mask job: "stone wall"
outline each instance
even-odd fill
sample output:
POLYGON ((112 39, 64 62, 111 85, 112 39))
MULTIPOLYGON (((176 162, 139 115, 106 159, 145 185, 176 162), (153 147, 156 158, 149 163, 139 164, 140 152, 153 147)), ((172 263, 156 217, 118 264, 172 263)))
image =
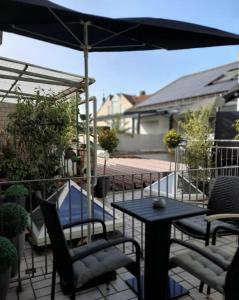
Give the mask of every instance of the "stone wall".
POLYGON ((15 106, 16 108, 15 104, 9 103, 3 103, 5 102, 1 103, 0 101, 0 128, 6 128, 6 127, 8 123, 8 115, 13 112, 15 111, 15 106))

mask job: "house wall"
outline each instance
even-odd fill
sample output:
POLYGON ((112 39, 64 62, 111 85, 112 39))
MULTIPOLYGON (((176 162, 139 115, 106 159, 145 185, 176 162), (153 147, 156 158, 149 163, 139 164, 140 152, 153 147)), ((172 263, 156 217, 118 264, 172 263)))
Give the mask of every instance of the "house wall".
MULTIPOLYGON (((119 95, 117 94, 112 97, 112 98, 108 97, 105 102, 106 103, 103 103, 97 114, 98 117, 103 116, 115 115, 119 115, 133 106, 123 95, 119 95)), ((130 133, 132 132, 132 118, 124 118, 122 115, 121 122, 121 128, 124 129, 128 129, 127 132, 130 133)), ((107 126, 111 127, 112 125, 112 118, 110 119, 101 120, 97 122, 97 126, 101 127, 103 126, 107 126)))
POLYGON ((119 142, 117 149, 118 151, 127 152, 139 152, 160 151, 166 151, 166 147, 163 143, 163 134, 156 135, 150 134, 145 135, 139 134, 140 135, 118 134, 119 142))
POLYGON ((122 95, 118 96, 120 95, 117 94, 112 97, 113 98, 108 97, 105 102, 106 103, 103 103, 97 114, 99 116, 105 116, 115 114, 120 114, 132 107, 132 104, 122 95))
POLYGON ((8 123, 9 118, 8 117, 9 114, 14 112, 16 107, 16 105, 12 103, 7 103, 3 102, 1 103, 0 101, 0 128, 6 128, 8 123))
POLYGON ((140 125, 140 134, 145 135, 149 135, 147 134, 153 135, 157 135, 164 134, 169 128, 169 117, 161 116, 162 115, 157 115, 157 116, 141 118, 140 125))

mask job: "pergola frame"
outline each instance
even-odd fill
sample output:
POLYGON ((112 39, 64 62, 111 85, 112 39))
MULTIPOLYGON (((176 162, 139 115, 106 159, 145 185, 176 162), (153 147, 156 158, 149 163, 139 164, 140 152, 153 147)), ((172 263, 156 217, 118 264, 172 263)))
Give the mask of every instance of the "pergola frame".
MULTIPOLYGON (((0 57, 0 103, 3 102, 17 103, 19 96, 23 96, 29 99, 33 99, 35 95, 35 90, 34 86, 41 88, 41 85, 53 91, 56 100, 63 98, 68 98, 73 95, 76 97, 76 124, 77 146, 77 154, 79 147, 79 134, 78 130, 79 114, 79 106, 86 103, 85 99, 80 100, 80 94, 85 93, 86 82, 85 77, 65 72, 43 67, 36 65, 3 57, 0 57), (30 91, 24 92, 25 85, 33 84, 30 91), (35 69, 34 73, 31 69, 35 69), (6 88, 6 83, 9 87, 6 88), (57 92, 54 91, 56 87, 57 92)), ((92 97, 88 100, 93 103, 93 110, 95 121, 96 119, 97 107, 96 98, 92 97)), ((94 175, 96 174, 96 170, 97 150, 95 145, 94 154, 94 167, 93 165, 94 175)), ((94 129, 94 143, 97 143, 96 130, 96 120, 93 125, 94 129)), ((88 84, 92 84, 96 81, 92 78, 88 78, 88 84)), ((29 86, 25 87, 29 90, 29 86)))
MULTIPOLYGON (((43 85, 54 91, 55 86, 59 92, 55 93, 56 100, 62 97, 67 97, 75 93, 81 94, 85 92, 85 77, 73 74, 55 70, 11 59, 3 57, 0 57, 0 102, 7 102, 7 98, 13 102, 18 99, 19 95, 20 94, 26 97, 32 98, 35 94, 35 90, 24 92, 24 88, 20 93, 17 89, 17 87, 20 87, 25 84, 31 83, 35 84, 40 87, 43 85), (1 65, 1 61, 5 64, 16 65, 19 67, 1 65), (7 89, 4 85, 9 82, 9 86, 7 89), (28 69, 40 70, 33 72, 28 69)), ((89 84, 93 84, 96 81, 92 78, 88 80, 89 84)))

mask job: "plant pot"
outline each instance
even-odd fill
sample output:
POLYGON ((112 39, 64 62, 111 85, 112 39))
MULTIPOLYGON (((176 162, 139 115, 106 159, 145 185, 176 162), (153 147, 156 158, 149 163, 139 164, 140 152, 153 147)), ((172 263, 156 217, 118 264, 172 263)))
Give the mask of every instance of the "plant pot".
POLYGON ((105 198, 110 188, 110 178, 108 177, 98 177, 97 179, 97 183, 94 189, 94 196, 100 198, 105 198))
POLYGON ((13 244, 15 247, 17 251, 17 256, 18 258, 16 262, 12 265, 11 276, 11 277, 15 277, 17 275, 18 271, 18 263, 20 267, 20 265, 23 254, 25 242, 25 232, 24 232, 19 235, 11 239, 10 239, 13 244))
POLYGON ((5 300, 7 297, 9 283, 10 279, 11 271, 11 266, 9 267, 3 271, 0 270, 0 298, 1 300, 5 300))

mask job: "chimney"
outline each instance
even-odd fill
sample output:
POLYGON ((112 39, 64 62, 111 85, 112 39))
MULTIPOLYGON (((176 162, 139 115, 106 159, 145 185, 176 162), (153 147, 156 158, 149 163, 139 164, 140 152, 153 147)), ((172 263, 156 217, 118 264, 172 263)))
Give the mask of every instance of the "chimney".
POLYGON ((146 92, 143 90, 139 92, 139 95, 142 96, 146 95, 146 92))

